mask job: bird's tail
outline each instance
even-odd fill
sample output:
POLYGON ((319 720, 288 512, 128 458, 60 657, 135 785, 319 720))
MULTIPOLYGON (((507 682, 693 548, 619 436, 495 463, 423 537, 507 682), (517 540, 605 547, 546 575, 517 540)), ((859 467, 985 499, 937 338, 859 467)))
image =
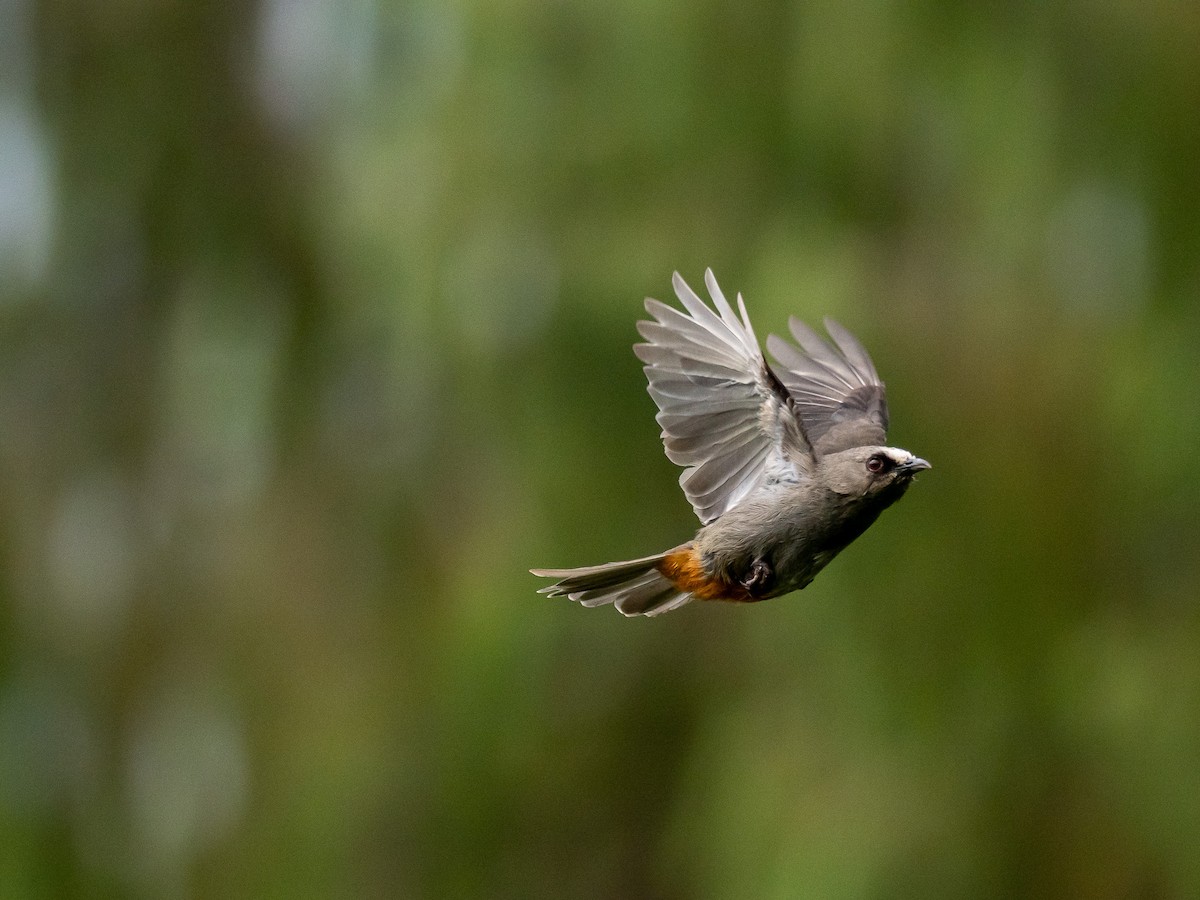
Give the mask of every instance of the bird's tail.
POLYGON ((692 599, 692 594, 681 590, 661 571, 668 557, 688 547, 688 545, 656 555, 639 559, 571 569, 531 569, 533 575, 555 579, 555 583, 539 589, 539 593, 551 596, 566 596, 586 607, 593 607, 611 603, 625 616, 645 615, 655 616, 680 607, 692 599))

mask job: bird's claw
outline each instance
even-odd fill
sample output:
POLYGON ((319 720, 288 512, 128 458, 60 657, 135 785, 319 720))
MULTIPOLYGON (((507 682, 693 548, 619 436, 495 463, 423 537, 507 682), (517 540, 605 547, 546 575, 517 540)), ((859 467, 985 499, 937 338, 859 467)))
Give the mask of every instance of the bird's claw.
POLYGON ((758 557, 752 564, 746 576, 742 579, 741 584, 750 594, 755 596, 764 592, 770 585, 773 580, 773 574, 770 564, 763 559, 758 557))

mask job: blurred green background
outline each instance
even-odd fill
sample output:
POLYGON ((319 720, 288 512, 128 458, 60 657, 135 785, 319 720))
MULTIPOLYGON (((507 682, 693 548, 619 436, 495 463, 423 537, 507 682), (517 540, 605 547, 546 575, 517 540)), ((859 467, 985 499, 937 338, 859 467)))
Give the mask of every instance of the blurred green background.
POLYGON ((1200 377, 1200 6, 1108 0, 1018 4, 504 0, 264 0, 260 3, 11 0, 0 7, 0 877, 9 897, 1152 897, 1200 897, 1200 377), (673 269, 698 285, 705 265, 746 298, 760 335, 833 314, 864 340, 889 386, 893 442, 933 461, 935 469, 803 593, 749 608, 699 604, 651 621, 539 597, 527 567, 580 565, 653 553, 686 539, 697 525, 665 458, 632 344, 646 294, 669 300, 673 269))

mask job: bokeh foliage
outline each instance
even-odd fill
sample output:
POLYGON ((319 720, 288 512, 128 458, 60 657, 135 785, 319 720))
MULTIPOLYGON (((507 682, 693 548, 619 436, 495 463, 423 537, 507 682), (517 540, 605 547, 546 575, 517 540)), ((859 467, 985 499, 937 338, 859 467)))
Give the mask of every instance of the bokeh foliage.
POLYGON ((1200 893, 1200 483, 1191 470, 1200 435, 1200 118, 1200 7, 1106 1, 1019 4, 473 0, 268 0, 245 4, 16 0, 0 9, 0 542, 0 881, 7 896, 851 897, 1194 896, 1200 893), (889 384, 894 442, 932 460, 936 469, 803 593, 755 607, 694 606, 658 620, 636 620, 538 597, 526 568, 639 556, 680 542, 696 527, 662 451, 631 343, 645 293, 667 300, 672 269, 696 283, 711 264, 728 292, 744 291, 760 334, 831 314, 860 334, 889 384))

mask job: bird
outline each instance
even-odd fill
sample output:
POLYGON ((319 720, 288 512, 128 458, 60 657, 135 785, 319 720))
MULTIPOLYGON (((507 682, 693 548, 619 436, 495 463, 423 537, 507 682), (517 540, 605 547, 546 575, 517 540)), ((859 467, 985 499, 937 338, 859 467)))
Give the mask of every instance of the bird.
POLYGON ((713 305, 705 304, 676 271, 672 283, 682 310, 648 297, 644 306, 653 320, 636 325, 643 341, 632 348, 644 366, 667 458, 684 468, 679 484, 702 524, 692 540, 653 556, 572 569, 529 569, 533 575, 554 580, 538 593, 566 597, 588 608, 611 604, 625 616, 658 616, 696 600, 750 603, 774 598, 807 586, 815 576, 907 491, 916 474, 932 466, 907 450, 885 445, 889 418, 884 386, 866 349, 847 329, 828 317, 824 323, 832 345, 794 315, 788 321, 794 344, 771 333, 766 343, 774 365, 765 359, 739 292, 735 314, 709 268, 703 276, 713 305))

